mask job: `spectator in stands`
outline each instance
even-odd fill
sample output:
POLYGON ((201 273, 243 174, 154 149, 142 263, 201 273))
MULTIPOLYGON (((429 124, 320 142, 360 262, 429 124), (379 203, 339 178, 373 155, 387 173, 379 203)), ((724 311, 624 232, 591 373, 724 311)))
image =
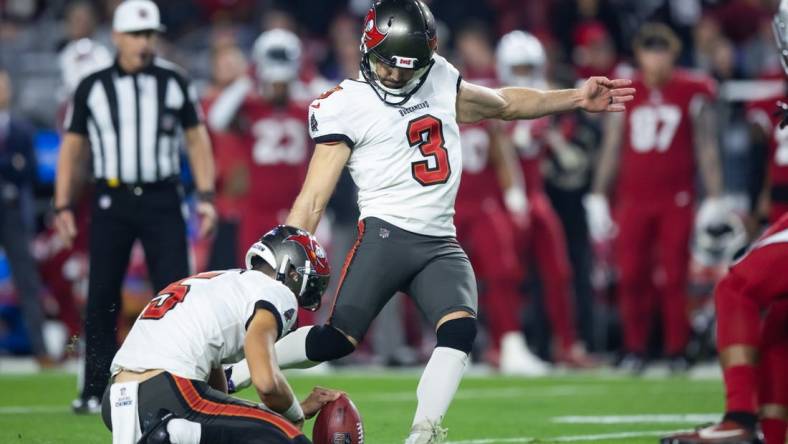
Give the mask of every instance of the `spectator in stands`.
POLYGON ((26 324, 32 351, 41 367, 51 367, 53 362, 46 352, 42 331, 43 317, 40 299, 40 281, 31 252, 30 217, 25 217, 25 211, 30 209, 30 202, 32 187, 36 177, 36 164, 33 145, 33 130, 27 122, 20 118, 11 115, 10 108, 13 91, 10 76, 5 70, 0 70, 0 241, 9 261, 20 307, 26 324))

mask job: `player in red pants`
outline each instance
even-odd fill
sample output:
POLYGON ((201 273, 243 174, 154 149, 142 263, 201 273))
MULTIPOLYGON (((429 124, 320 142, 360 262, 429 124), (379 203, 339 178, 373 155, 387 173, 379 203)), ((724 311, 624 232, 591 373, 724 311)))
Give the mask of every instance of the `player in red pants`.
MULTIPOLYGON (((593 364, 586 354, 584 346, 577 340, 571 290, 571 272, 565 238, 561 223, 545 192, 541 164, 547 148, 559 156, 563 155, 564 139, 553 127, 550 117, 536 120, 518 121, 507 126, 507 141, 513 144, 519 156, 520 164, 525 181, 529 208, 527 229, 521 235, 521 251, 526 253, 526 259, 535 264, 543 288, 545 304, 556 343, 554 361, 576 367, 587 367, 593 364)), ((502 38, 497 48, 498 70, 499 79, 502 84, 507 84, 538 88, 547 86, 545 75, 545 59, 543 47, 537 38, 523 31, 513 31, 502 38)))
POLYGON ((788 274, 784 272, 788 263, 788 216, 784 216, 753 244, 748 253, 730 268, 715 290, 715 300, 717 315, 717 341, 726 390, 726 413, 721 422, 689 433, 676 434, 662 439, 663 444, 736 443, 761 443, 757 429, 759 405, 761 411, 763 428, 766 433, 766 444, 784 444, 786 436, 786 414, 788 410, 788 386, 785 376, 788 372, 788 274), (766 312, 765 318, 760 317, 762 312, 766 312))
POLYGON ((585 201, 592 233, 611 232, 612 225, 606 195, 617 173, 615 196, 615 213, 618 230, 615 247, 620 275, 619 295, 620 313, 623 321, 624 353, 621 368, 637 373, 643 370, 651 317, 650 302, 644 295, 656 287, 663 320, 664 353, 670 360, 671 370, 686 370, 685 348, 689 337, 686 290, 690 240, 696 196, 696 173, 700 171, 707 199, 700 205, 696 218, 701 227, 714 222, 712 215, 725 214, 723 201, 719 197, 722 184, 713 109, 709 105, 715 98, 715 86, 710 78, 696 75, 673 67, 680 48, 680 41, 669 27, 661 24, 645 24, 641 29, 633 44, 640 69, 633 82, 638 92, 633 106, 620 116, 608 120, 599 165, 590 194, 585 201))
POLYGON ((786 375, 788 371, 788 300, 782 300, 772 304, 764 322, 759 351, 760 360, 758 369, 760 422, 766 444, 785 444, 788 432, 788 379, 786 375))

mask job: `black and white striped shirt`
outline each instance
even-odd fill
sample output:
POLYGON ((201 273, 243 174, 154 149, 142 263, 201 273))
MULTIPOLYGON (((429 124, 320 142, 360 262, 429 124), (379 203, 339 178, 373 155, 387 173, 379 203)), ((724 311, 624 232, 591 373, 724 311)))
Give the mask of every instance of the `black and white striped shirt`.
POLYGON ((68 131, 88 137, 91 145, 94 178, 129 184, 150 183, 169 179, 179 174, 179 149, 181 142, 182 131, 201 124, 202 116, 195 91, 180 67, 157 57, 149 66, 134 74, 124 72, 117 62, 88 76, 80 82, 74 94, 72 107, 66 118, 66 127, 68 131))

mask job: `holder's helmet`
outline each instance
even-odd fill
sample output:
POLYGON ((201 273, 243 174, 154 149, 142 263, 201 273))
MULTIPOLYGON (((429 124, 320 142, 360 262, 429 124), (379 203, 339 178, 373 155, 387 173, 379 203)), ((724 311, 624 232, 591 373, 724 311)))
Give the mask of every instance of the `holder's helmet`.
POLYGON ((309 232, 295 227, 284 225, 279 225, 267 233, 257 242, 251 246, 247 252, 245 261, 247 269, 251 269, 260 260, 264 261, 276 271, 276 279, 281 282, 291 290, 297 298, 299 306, 311 311, 315 311, 320 307, 322 296, 328 285, 330 274, 330 270, 325 251, 318 242, 309 232))

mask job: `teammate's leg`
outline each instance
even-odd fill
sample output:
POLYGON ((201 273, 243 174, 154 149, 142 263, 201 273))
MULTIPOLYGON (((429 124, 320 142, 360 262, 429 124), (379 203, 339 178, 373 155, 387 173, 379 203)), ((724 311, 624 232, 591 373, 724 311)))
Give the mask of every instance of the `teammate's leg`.
POLYGON ((624 343, 624 351, 628 354, 640 356, 645 355, 649 322, 648 303, 647 294, 651 280, 651 254, 653 242, 652 236, 655 230, 651 219, 646 211, 636 208, 635 205, 622 203, 617 212, 617 223, 619 231, 616 241, 616 255, 620 276, 618 296, 624 343))
POLYGON ((412 280, 408 292, 428 319, 436 326, 437 344, 420 380, 417 390, 418 405, 414 416, 412 432, 406 443, 427 443, 442 432, 439 426, 459 386, 476 334, 477 291, 475 277, 469 260, 458 244, 450 240, 435 240, 432 247, 418 246, 429 252, 430 261, 412 280))
POLYGON ((759 353, 760 361, 758 365, 760 420, 766 444, 784 444, 786 440, 786 429, 788 425, 788 380, 785 376, 788 372, 788 301, 779 301, 770 307, 764 322, 759 353))
POLYGON ((672 364, 681 365, 680 361, 684 361, 685 350, 689 337, 689 323, 687 311, 687 279, 689 260, 689 244, 693 223, 693 212, 690 206, 685 207, 672 207, 660 213, 659 230, 657 246, 659 262, 665 274, 665 280, 662 286, 660 297, 660 303, 662 308, 663 330, 665 341, 665 354, 673 359, 672 364))

